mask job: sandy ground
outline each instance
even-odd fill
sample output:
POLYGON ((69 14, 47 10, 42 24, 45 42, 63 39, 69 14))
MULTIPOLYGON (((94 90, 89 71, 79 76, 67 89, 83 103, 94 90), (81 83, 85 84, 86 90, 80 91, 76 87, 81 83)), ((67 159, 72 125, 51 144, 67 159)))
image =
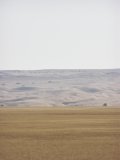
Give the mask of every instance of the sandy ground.
POLYGON ((0 160, 119 160, 120 158, 120 108, 86 108, 84 109, 75 107, 65 108, 43 108, 34 108, 0 108, 0 160))

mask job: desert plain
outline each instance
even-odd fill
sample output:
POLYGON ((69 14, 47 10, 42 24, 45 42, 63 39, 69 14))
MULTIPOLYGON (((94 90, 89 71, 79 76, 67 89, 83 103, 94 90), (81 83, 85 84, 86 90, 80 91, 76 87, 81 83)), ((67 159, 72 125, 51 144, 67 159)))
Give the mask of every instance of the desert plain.
POLYGON ((14 70, 8 71, 6 70, 0 71, 0 160, 120 160, 120 82, 120 69, 112 69, 110 70, 36 70, 32 71, 14 70))
POLYGON ((0 160, 119 160, 120 158, 120 108, 100 107, 78 108, 80 107, 28 107, 30 108, 22 107, 11 107, 5 108, 0 108, 0 160))
POLYGON ((22 106, 36 106, 40 107, 45 106, 58 106, 63 107, 76 106, 80 107, 93 106, 97 107, 99 106, 103 106, 104 103, 106 103, 110 106, 115 107, 115 106, 120 107, 120 69, 79 69, 52 69, 47 70, 27 70, 29 71, 21 70, 11 70, 7 71, 7 70, 0 71, 0 106, 3 107, 5 106, 10 107, 15 106, 13 107, 22 106))

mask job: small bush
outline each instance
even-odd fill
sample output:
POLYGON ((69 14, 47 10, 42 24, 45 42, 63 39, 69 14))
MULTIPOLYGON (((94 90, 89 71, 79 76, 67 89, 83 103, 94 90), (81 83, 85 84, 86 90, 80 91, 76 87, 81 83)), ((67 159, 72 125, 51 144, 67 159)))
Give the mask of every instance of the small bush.
POLYGON ((103 106, 107 106, 107 103, 104 103, 103 106))

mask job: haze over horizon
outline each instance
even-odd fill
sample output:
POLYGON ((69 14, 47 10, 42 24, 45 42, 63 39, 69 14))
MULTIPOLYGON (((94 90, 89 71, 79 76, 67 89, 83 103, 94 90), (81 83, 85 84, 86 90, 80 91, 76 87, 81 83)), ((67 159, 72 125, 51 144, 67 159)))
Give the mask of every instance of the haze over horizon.
POLYGON ((54 0, 49 1, 47 0, 28 0, 1 0, 0 3, 0 64, 0 70, 30 70, 53 69, 109 69, 120 68, 120 44, 119 46, 120 38, 120 2, 117 0, 79 0, 81 1, 73 0, 56 1, 54 0))

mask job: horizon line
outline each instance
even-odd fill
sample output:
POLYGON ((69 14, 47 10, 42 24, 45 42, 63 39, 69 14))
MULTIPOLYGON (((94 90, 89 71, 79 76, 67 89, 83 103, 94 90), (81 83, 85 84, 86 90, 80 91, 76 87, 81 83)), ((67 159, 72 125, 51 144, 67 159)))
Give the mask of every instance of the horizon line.
POLYGON ((49 70, 119 70, 120 68, 45 68, 43 69, 0 69, 0 71, 36 71, 49 70))

